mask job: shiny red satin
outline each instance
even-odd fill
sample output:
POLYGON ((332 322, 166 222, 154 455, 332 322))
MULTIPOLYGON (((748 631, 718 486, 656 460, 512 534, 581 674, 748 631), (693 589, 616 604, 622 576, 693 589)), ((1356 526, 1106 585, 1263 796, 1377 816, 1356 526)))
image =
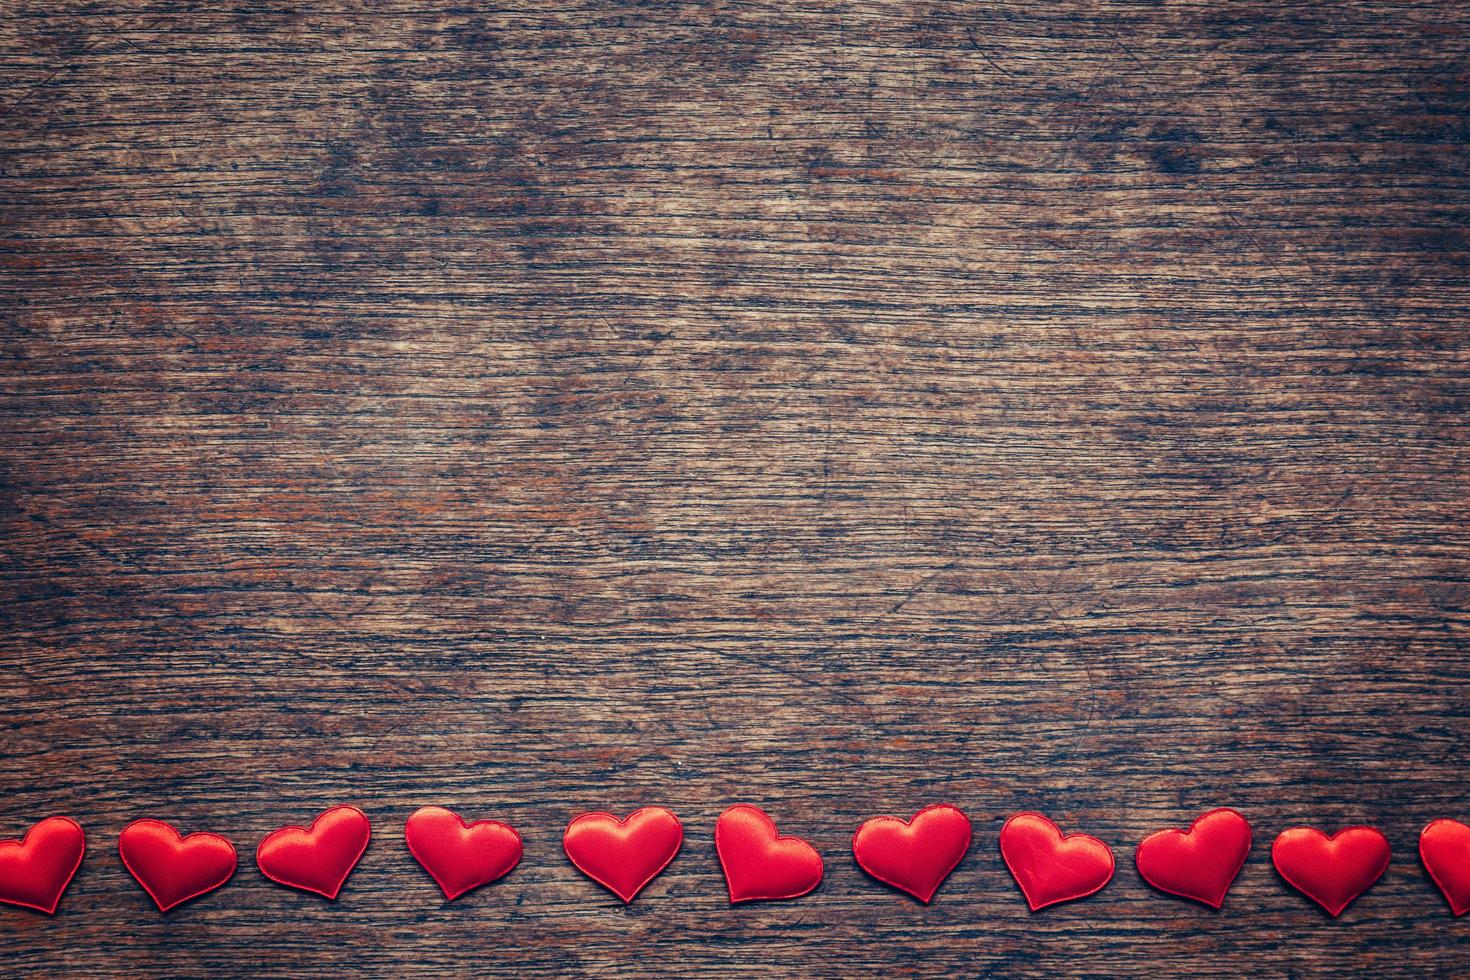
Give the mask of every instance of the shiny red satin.
POLYGON ((972 838, 972 823, 959 808, 949 804, 936 804, 920 810, 908 821, 893 817, 875 817, 863 823, 854 834, 852 846, 855 860, 864 871, 878 880, 904 891, 925 903, 930 902, 940 886, 963 858, 970 846, 972 838))
POLYGON ((808 893, 817 887, 823 877, 823 861, 812 845, 799 838, 779 836, 775 824, 763 810, 752 805, 740 804, 729 808, 718 818, 715 831, 716 850, 726 877, 731 903, 794 898, 808 893))
POLYGON ((1456 917, 1470 911, 1470 827, 1456 820, 1442 818, 1432 821, 1421 833, 1419 847, 1421 859, 1428 873, 1444 895, 1456 917))
POLYGON ((234 875, 238 861, 236 849, 226 838, 210 833, 196 833, 183 837, 167 822, 143 818, 127 826, 119 836, 118 847, 120 860, 162 912, 221 887, 234 875))
POLYGON ((410 852, 440 887, 447 899, 452 901, 471 890, 492 882, 509 873, 521 860, 524 847, 516 829, 491 819, 467 823, 456 813, 443 807, 429 806, 415 811, 406 821, 404 833, 405 842, 410 852))
POLYGON ((1114 856, 1109 846, 1097 838, 1083 834, 1064 835, 1052 821, 1038 813, 1024 812, 1011 816, 1003 826, 1000 835, 1000 848, 1002 856, 1033 912, 1052 905, 1085 897, 1102 889, 1112 877, 1114 870, 1114 856))
POLYGON ((0 901, 53 914, 58 906, 62 895, 80 867, 85 851, 85 835, 80 826, 68 817, 54 816, 39 821, 28 830, 23 839, 0 841, 0 901))
POLYGON ((582 814, 570 822, 563 836, 564 851, 577 869, 628 903, 672 862, 682 845, 683 829, 676 816, 664 807, 644 807, 621 820, 611 814, 600 812, 582 814))
POLYGON ((1272 861, 1283 879, 1315 901, 1335 917, 1382 876, 1390 862, 1390 846, 1383 834, 1374 828, 1358 826, 1344 829, 1329 837, 1313 827, 1297 827, 1286 830, 1277 837, 1272 848, 1272 861))
POLYGON ((259 868, 266 877, 280 884, 335 899, 349 875, 368 846, 371 834, 370 822, 362 811, 352 806, 336 806, 322 812, 308 828, 289 826, 275 831, 260 842, 256 857, 259 868))
POLYGON ((1171 829, 1158 831, 1144 839, 1135 850, 1135 862, 1141 877, 1150 884, 1164 892, 1192 899, 1216 909, 1221 908, 1226 895, 1242 867, 1251 848, 1252 838, 1250 825, 1241 814, 1231 808, 1217 808, 1198 817, 1187 830, 1171 829))

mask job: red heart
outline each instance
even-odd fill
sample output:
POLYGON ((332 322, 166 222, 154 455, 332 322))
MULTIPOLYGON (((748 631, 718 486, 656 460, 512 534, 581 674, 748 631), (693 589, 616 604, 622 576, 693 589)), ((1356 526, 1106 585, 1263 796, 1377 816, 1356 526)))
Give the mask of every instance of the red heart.
POLYGON ((1145 838, 1136 849, 1135 862, 1140 875, 1151 885, 1168 893, 1194 899, 1218 910, 1245 861, 1252 842, 1250 825, 1242 815, 1230 808, 1219 808, 1199 816, 1187 831, 1176 829, 1161 830, 1145 838))
POLYGON ((257 849, 257 864, 264 875, 277 883, 335 899, 345 881, 367 848, 371 834, 370 822, 362 811, 352 806, 336 806, 323 811, 307 829, 296 826, 283 827, 262 840, 257 849))
POLYGON ((412 855, 427 871, 451 901, 471 890, 499 879, 511 871, 520 861, 523 851, 521 838, 514 828, 496 821, 484 820, 468 824, 457 814, 445 808, 429 805, 416 811, 406 821, 404 833, 405 841, 412 855))
POLYGON ((605 812, 584 813, 571 821, 565 831, 563 841, 565 853, 578 869, 628 903, 651 881, 665 869, 679 851, 683 840, 683 828, 674 813, 662 807, 644 807, 621 820, 605 812))
POLYGON ((85 850, 85 835, 80 826, 68 817, 54 816, 39 821, 28 830, 22 840, 0 840, 0 901, 54 914, 62 895, 80 866, 85 850))
POLYGON ((1391 854, 1388 842, 1382 833, 1371 827, 1360 826, 1343 829, 1330 838, 1313 827, 1295 827, 1282 832, 1273 843, 1272 858, 1277 870, 1288 883, 1311 898, 1336 917, 1358 896, 1379 879, 1388 867, 1391 854))
POLYGON ((876 817, 865 822, 855 832, 852 846, 855 859, 863 870, 878 880, 902 890, 927 903, 968 851, 972 838, 972 824, 960 808, 948 804, 938 804, 921 809, 909 822, 893 817, 876 817))
POLYGON ((755 900, 795 898, 808 893, 818 886, 823 876, 823 862, 816 850, 801 838, 778 836, 776 825, 766 813, 756 806, 743 804, 729 807, 717 820, 715 831, 716 850, 727 880, 731 903, 755 900))
POLYGON ((1085 897, 1102 889, 1112 877, 1114 870, 1114 856, 1109 846, 1097 838, 1083 834, 1064 835, 1052 821, 1037 812, 1023 812, 1008 818, 1000 833, 1000 848, 1002 856, 1033 912, 1051 905, 1085 897))
POLYGON ((118 842, 119 855, 124 865, 163 912, 182 903, 223 886, 235 873, 238 860, 234 846, 226 838, 210 833, 195 833, 183 838, 169 823, 151 819, 141 819, 123 829, 118 842))
POLYGON ((1421 833, 1419 848, 1421 859, 1426 869, 1447 899, 1455 916, 1460 916, 1470 909, 1470 827, 1453 819, 1437 819, 1428 824, 1421 833))

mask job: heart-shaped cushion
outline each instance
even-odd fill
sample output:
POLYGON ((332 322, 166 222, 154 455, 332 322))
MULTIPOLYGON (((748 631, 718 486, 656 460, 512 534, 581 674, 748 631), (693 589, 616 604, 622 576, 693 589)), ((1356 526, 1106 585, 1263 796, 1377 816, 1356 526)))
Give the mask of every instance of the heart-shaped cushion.
POLYGON ((80 866, 85 850, 85 836, 80 826, 68 817, 54 816, 39 821, 28 830, 23 839, 0 841, 0 902, 16 905, 54 914, 61 897, 80 866))
POLYGON ((1114 856, 1109 846, 1097 838, 1083 834, 1064 835, 1055 823, 1039 813, 1023 812, 1011 816, 1003 826, 1000 835, 1001 854, 1033 912, 1052 905, 1085 897, 1102 889, 1112 877, 1114 870, 1114 856))
POLYGON ((683 829, 676 816, 668 809, 657 806, 640 808, 621 820, 606 812, 585 813, 573 819, 564 832, 563 845, 569 860, 583 873, 608 889, 627 904, 672 862, 683 843, 683 829))
POLYGON ((308 828, 288 826, 273 832, 259 843, 256 857, 259 868, 266 877, 280 884, 335 899, 349 875, 368 846, 371 834, 370 822, 362 811, 352 806, 336 806, 323 811, 308 828))
POLYGON ((1135 862, 1140 875, 1150 884, 1164 892, 1193 899, 1216 909, 1221 908, 1225 897, 1248 855, 1252 840, 1250 825, 1242 815, 1230 808, 1217 808, 1198 817, 1187 830, 1171 829, 1159 831, 1145 838, 1136 849, 1135 862))
POLYGON ((499 879, 516 867, 522 857, 523 847, 519 834, 510 825, 490 820, 467 823, 456 813, 443 807, 427 806, 415 811, 406 821, 404 835, 409 852, 422 865, 451 901, 471 890, 499 879))
POLYGON ((1470 909, 1470 827, 1456 820, 1442 818, 1432 821, 1421 833, 1419 848, 1421 859, 1427 871, 1445 896, 1455 916, 1460 916, 1470 909))
POLYGON ((1275 840, 1272 850, 1273 862, 1284 880, 1315 901, 1335 917, 1380 878, 1389 865, 1391 854, 1388 842, 1382 833, 1372 827, 1358 826, 1344 829, 1329 837, 1313 827, 1294 827, 1282 832, 1275 840))
POLYGON ((863 823, 854 834, 852 846, 855 860, 866 873, 927 903, 968 851, 972 838, 972 823, 959 808, 949 804, 936 804, 921 809, 908 821, 888 816, 873 818, 863 823))
POLYGON ((238 861, 236 850, 230 841, 218 835, 200 832, 183 837, 168 823, 152 819, 142 819, 129 824, 119 836, 118 847, 122 863, 163 912, 223 886, 235 873, 238 861))
POLYGON ((800 838, 779 836, 775 824, 763 810, 753 805, 741 804, 729 808, 718 818, 715 830, 716 850, 726 877, 731 902, 795 898, 808 893, 818 886, 823 876, 822 858, 810 844, 800 838))

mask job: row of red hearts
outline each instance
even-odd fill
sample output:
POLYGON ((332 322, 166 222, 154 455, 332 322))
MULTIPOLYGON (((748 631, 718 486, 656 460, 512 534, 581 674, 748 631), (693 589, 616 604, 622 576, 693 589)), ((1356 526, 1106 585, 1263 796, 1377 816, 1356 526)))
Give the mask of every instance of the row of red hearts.
MULTIPOLYGON (((927 903, 972 846, 972 822, 956 805, 938 804, 921 809, 913 818, 876 817, 861 824, 851 846, 857 864, 871 876, 927 903)), ((1220 909, 1253 844, 1250 823, 1234 809, 1219 808, 1199 816, 1187 830, 1163 829, 1140 842, 1134 858, 1140 875, 1155 888, 1220 909)), ((669 865, 683 844, 683 828, 674 813, 662 807, 644 807, 621 819, 606 813, 586 813, 571 820, 562 838, 566 855, 578 869, 628 903, 669 865)), ((1042 814, 1026 812, 1009 817, 999 835, 999 850, 1032 911, 1099 892, 1114 875, 1114 855, 1107 843, 1086 834, 1066 834, 1042 814)), ((715 843, 732 902, 797 898, 813 890, 823 878, 823 859, 801 838, 779 835, 774 821, 759 807, 744 804, 731 807, 716 820, 715 843)), ((143 818, 124 828, 117 842, 122 863, 163 912, 225 885, 239 863, 235 847, 223 836, 204 832, 182 836, 166 822, 143 818)), ((1388 840, 1376 829, 1358 825, 1329 836, 1310 826, 1287 829, 1274 840, 1271 859, 1283 879, 1336 916, 1383 875, 1391 860, 1388 840)), ((510 825, 488 819, 471 823, 443 807, 424 807, 409 816, 403 833, 410 852, 451 900, 507 875, 522 859, 522 839, 510 825)), ((309 828, 290 826, 273 832, 259 843, 255 858, 262 873, 276 883, 335 899, 369 844, 372 825, 356 806, 336 806, 321 813, 309 828)), ((0 901, 53 914, 81 863, 86 844, 82 828, 69 817, 54 816, 36 823, 21 840, 0 841, 0 901)), ((1470 826, 1441 818, 1430 823, 1420 835, 1420 858, 1457 917, 1470 910, 1470 826)))

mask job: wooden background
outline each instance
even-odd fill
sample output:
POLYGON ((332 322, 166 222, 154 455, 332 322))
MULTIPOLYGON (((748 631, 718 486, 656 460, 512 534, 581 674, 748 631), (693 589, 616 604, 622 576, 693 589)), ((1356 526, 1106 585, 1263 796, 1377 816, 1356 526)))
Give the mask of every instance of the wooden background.
POLYGON ((1470 457, 1470 7, 1453 1, 664 3, 78 4, 7 0, 0 35, 0 481, 0 837, 61 811, 87 827, 91 850, 57 917, 0 909, 5 973, 841 975, 1419 975, 1470 970, 1470 921, 1454 921, 1416 860, 1417 831, 1437 815, 1469 819, 1470 457), (1256 825, 1256 847, 1222 914, 1151 892, 1131 868, 1137 840, 1220 803, 1238 806, 1256 825), (847 849, 860 819, 954 801, 976 819, 976 847, 929 908, 865 879, 847 849), (558 842, 572 814, 671 805, 690 829, 683 855, 628 910, 573 871, 558 842), (999 823, 1027 807, 1114 843, 1120 874, 1094 899, 1029 915, 995 851, 999 823), (827 856, 823 888, 799 901, 728 908, 710 837, 719 810, 756 801, 827 856), (528 841, 524 865, 505 881, 448 906, 400 844, 404 816, 429 802, 515 823, 528 841), (1379 824, 1396 849, 1388 876, 1336 922, 1276 879, 1268 843, 1286 825, 1379 824), (116 832, 141 815, 231 835, 244 863, 226 890, 161 917, 117 863, 116 832), (350 801, 374 817, 377 839, 336 904, 270 885, 253 867, 253 846, 268 830, 350 801))

